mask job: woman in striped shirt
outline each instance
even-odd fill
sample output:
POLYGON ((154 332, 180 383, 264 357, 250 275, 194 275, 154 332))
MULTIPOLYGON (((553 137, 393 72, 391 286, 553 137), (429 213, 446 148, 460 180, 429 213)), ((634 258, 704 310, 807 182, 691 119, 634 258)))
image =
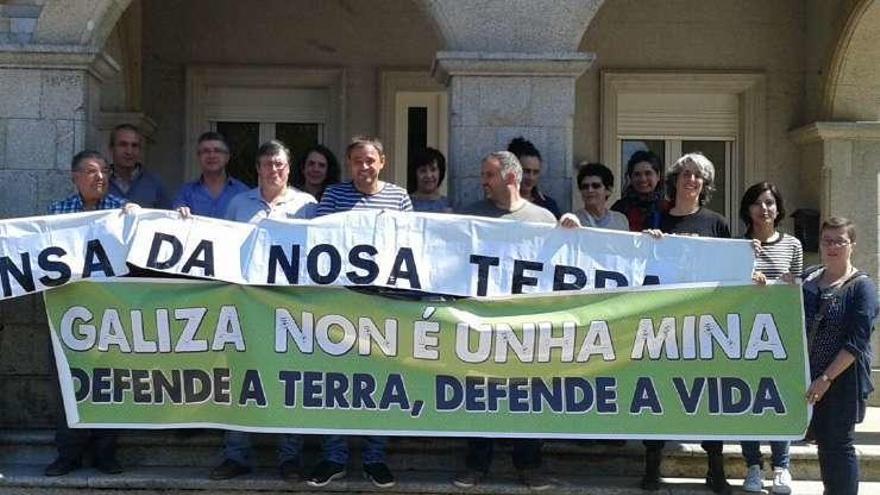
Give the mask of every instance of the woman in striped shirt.
MULTIPOLYGON (((759 283, 784 278, 801 277, 803 269, 803 252, 801 244, 795 237, 778 231, 777 226, 785 216, 783 199, 776 186, 767 182, 760 182, 747 189, 742 199, 739 212, 740 217, 747 227, 746 238, 754 240, 756 244, 760 243, 760 249, 756 249, 753 278, 759 283)), ((771 494, 791 494, 791 476, 789 470, 789 441, 771 441, 773 480, 771 494)), ((742 489, 747 492, 762 492, 763 486, 762 459, 758 441, 742 441, 741 445, 744 458, 748 467, 747 475, 742 489)))

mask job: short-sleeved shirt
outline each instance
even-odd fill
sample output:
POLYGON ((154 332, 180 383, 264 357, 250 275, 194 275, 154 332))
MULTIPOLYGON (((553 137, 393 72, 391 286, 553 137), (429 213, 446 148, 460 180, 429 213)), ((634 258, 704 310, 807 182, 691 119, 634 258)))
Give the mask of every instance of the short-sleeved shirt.
POLYGON ((594 227, 614 230, 629 231, 629 223, 627 217, 623 214, 619 212, 611 210, 607 210, 605 215, 600 218, 596 218, 585 209, 582 209, 574 213, 584 227, 594 227))
POLYGON ((673 215, 668 212, 663 215, 660 230, 665 233, 672 234, 677 234, 696 235, 704 237, 727 238, 731 237, 730 229, 726 219, 719 214, 704 207, 700 207, 696 212, 688 215, 680 216, 673 215))
POLYGON ((523 201, 522 205, 515 210, 507 210, 499 208, 493 203, 487 199, 473 203, 464 208, 461 213, 468 215, 531 222, 555 224, 556 220, 555 216, 548 210, 528 201, 523 201))
POLYGON ((198 180, 185 183, 181 188, 171 208, 177 209, 182 206, 188 207, 193 214, 215 218, 224 218, 227 207, 235 196, 249 190, 248 186, 234 178, 229 176, 219 196, 213 197, 208 189, 204 184, 203 177, 198 180))
POLYGON ((406 190, 394 184, 386 182, 382 188, 374 194, 365 194, 358 190, 352 182, 330 185, 325 191, 317 210, 317 215, 321 216, 339 212, 354 210, 385 209, 399 211, 414 211, 409 195, 406 190))
MULTIPOLYGON (((85 211, 83 201, 81 195, 77 193, 62 200, 56 201, 50 204, 48 210, 50 214, 55 214, 76 213, 85 211)), ((104 210, 120 208, 128 202, 125 199, 111 194, 106 194, 97 204, 95 210, 104 210)))
POLYGON ((126 185, 115 176, 111 176, 109 190, 110 193, 146 208, 170 209, 171 205, 171 201, 160 179, 154 174, 146 170, 138 163, 131 183, 126 185))
POLYGON ((257 223, 265 218, 278 219, 308 219, 315 217, 316 201, 311 194, 290 187, 286 188, 282 196, 273 204, 266 203, 261 194, 260 187, 252 189, 239 194, 230 201, 225 214, 225 219, 247 223, 257 223))

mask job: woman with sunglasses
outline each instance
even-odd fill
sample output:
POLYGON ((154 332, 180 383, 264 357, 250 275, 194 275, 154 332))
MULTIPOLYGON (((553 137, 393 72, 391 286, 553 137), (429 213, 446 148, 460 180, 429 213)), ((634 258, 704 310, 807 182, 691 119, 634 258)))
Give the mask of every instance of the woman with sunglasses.
POLYGON ((583 163, 579 168, 577 177, 578 185, 583 202, 584 208, 574 213, 583 227, 594 227, 625 231, 629 230, 629 223, 625 215, 619 212, 610 210, 606 204, 613 190, 614 176, 610 169, 601 163, 583 163))
POLYGON ((853 444, 855 425, 864 419, 867 398, 873 389, 871 381, 871 334, 878 312, 877 287, 866 273, 853 266, 852 259, 856 238, 855 224, 843 217, 831 217, 822 224, 820 231, 820 251, 822 265, 806 270, 802 287, 811 377, 812 381, 804 397, 814 408, 809 430, 817 443, 821 475, 826 493, 840 495, 858 494, 859 465, 853 444))

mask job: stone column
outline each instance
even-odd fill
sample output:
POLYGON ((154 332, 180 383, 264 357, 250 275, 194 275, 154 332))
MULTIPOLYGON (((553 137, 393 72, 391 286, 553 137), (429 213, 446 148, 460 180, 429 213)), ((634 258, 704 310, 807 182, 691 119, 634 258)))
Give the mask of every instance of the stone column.
MULTIPOLYGON (((13 52, 8 44, 0 54, 0 218, 6 218, 46 214, 48 203, 72 193, 70 162, 74 154, 87 147, 103 148, 96 140, 96 117, 98 113, 98 94, 100 81, 118 68, 111 59, 79 47, 19 45, 13 52)), ((41 296, 25 296, 0 303, 0 362, 4 363, 0 376, 0 392, 7 406, 0 409, 0 427, 54 427, 58 392, 54 379, 50 375, 50 356, 44 309, 41 296)))
POLYGON ((541 190, 555 198, 565 212, 570 206, 573 118, 575 106, 575 81, 591 64, 593 56, 580 53, 552 54, 523 54, 468 52, 439 52, 435 60, 434 75, 449 87, 450 99, 449 157, 450 197, 455 207, 482 196, 480 181, 480 159, 490 152, 505 149, 511 139, 521 135, 533 142, 542 154, 544 164, 540 186, 541 190))
POLYGON ((504 149, 512 138, 521 135, 533 142, 542 154, 545 163, 539 187, 557 200, 563 210, 568 210, 571 204, 572 148, 573 117, 575 105, 575 81, 592 63, 595 55, 577 52, 582 36, 603 0, 557 0, 552 2, 477 0, 420 0, 424 7, 432 17, 444 41, 445 50, 436 54, 433 70, 435 77, 449 88, 450 105, 449 154, 449 194, 454 206, 482 197, 479 180, 480 159, 489 152, 504 149))
MULTIPOLYGON (((869 273, 876 283, 880 283, 880 158, 880 122, 817 122, 791 132, 792 137, 802 148, 803 165, 807 173, 807 182, 819 185, 820 209, 823 218, 834 215, 847 217, 855 222, 857 229, 857 241, 853 261, 856 267, 869 273)), ((880 333, 875 332, 872 339, 874 354, 872 364, 872 375, 875 383, 880 383, 880 333)), ((870 404, 880 406, 880 393, 874 393, 870 404)))

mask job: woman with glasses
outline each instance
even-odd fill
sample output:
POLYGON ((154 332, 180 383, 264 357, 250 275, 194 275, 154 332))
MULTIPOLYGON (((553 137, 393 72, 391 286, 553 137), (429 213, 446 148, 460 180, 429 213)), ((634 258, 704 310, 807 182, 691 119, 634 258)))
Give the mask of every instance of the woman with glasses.
POLYGON ((662 166, 659 158, 654 152, 641 150, 634 153, 627 163, 626 177, 626 184, 622 192, 622 197, 610 208, 625 215, 629 223, 629 231, 640 232, 647 229, 659 229, 662 216, 669 208, 668 202, 663 198, 662 189, 662 166))
MULTIPOLYGON (((753 240, 760 248, 756 249, 753 277, 758 283, 785 278, 791 280, 802 275, 803 263, 803 251, 800 241, 792 236, 778 231, 777 227, 786 214, 782 196, 775 185, 767 182, 760 182, 749 187, 743 195, 739 211, 740 218, 747 227, 745 238, 753 240)), ((790 441, 770 441, 773 478, 771 494, 791 494, 790 456, 789 451, 790 441)), ((760 493, 763 489, 763 462, 758 441, 742 441, 741 445, 744 459, 748 468, 743 487, 743 491, 760 493)))
POLYGON ((856 238, 855 224, 843 217, 831 217, 822 224, 820 231, 820 243, 821 265, 807 270, 804 275, 803 294, 811 379, 805 398, 814 407, 809 431, 817 443, 821 474, 825 492, 840 495, 858 494, 859 466, 853 443, 855 425, 864 419, 867 398, 873 389, 870 373, 871 348, 870 337, 878 312, 877 287, 867 274, 853 266, 852 259, 856 238))
POLYGON ((613 172, 601 163, 586 163, 580 165, 577 177, 578 185, 583 202, 584 208, 574 212, 583 227, 594 227, 625 231, 629 230, 629 222, 624 214, 608 209, 607 202, 613 189, 614 181, 613 172))

